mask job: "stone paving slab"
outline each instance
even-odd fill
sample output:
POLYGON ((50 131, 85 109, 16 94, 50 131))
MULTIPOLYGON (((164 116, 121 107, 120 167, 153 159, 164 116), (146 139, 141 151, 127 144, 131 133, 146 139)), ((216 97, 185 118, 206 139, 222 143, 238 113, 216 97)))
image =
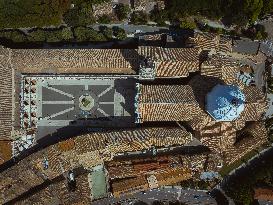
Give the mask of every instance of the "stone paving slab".
POLYGON ((92 77, 88 78, 64 77, 66 76, 59 77, 54 75, 51 79, 50 76, 35 76, 29 77, 31 81, 35 81, 35 87, 37 91, 35 94, 35 99, 36 105, 29 108, 29 112, 31 112, 35 109, 37 117, 37 126, 41 137, 44 133, 48 133, 43 127, 52 127, 54 128, 49 130, 59 129, 65 126, 95 126, 99 127, 116 126, 119 121, 123 121, 122 125, 124 126, 134 124, 134 99, 136 94, 135 83, 135 79, 127 78, 101 78, 92 77), (87 111, 82 105, 83 96, 89 96, 85 99, 92 99, 92 105, 89 104, 87 111))

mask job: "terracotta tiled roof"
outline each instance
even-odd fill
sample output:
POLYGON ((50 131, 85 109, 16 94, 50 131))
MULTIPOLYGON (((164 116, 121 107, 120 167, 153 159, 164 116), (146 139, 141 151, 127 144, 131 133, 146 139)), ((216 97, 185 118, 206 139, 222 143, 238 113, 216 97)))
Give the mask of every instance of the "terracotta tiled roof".
POLYGON ((67 151, 68 151, 74 148, 75 144, 74 140, 72 139, 70 139, 59 143, 58 145, 60 150, 64 152, 67 151))
POLYGON ((194 72, 199 70, 199 62, 197 61, 177 61, 179 62, 171 61, 165 61, 157 64, 156 73, 156 77, 186 77, 188 76, 190 72, 194 72))
POLYGON ((225 150, 224 154, 226 163, 229 164, 230 164, 239 159, 249 152, 250 151, 261 145, 267 141, 267 132, 265 127, 263 123, 261 122, 255 122, 251 127, 247 128, 247 131, 251 133, 252 137, 248 139, 249 138, 244 139, 241 143, 236 144, 233 146, 227 147, 229 148, 225 150))
POLYGON ((192 176, 191 170, 187 168, 183 168, 179 167, 180 168, 171 168, 164 170, 161 172, 154 174, 154 176, 155 176, 159 186, 170 185, 175 184, 182 181, 187 180, 193 177, 192 176))
POLYGON ((145 34, 147 35, 142 35, 141 38, 142 39, 146 41, 153 41, 162 40, 162 34, 145 34))
POLYGON ((194 37, 189 39, 189 40, 193 46, 201 50, 208 50, 215 49, 216 51, 223 52, 227 53, 232 51, 232 40, 225 37, 210 33, 202 33, 196 32, 194 37))
POLYGON ((43 189, 35 191, 32 195, 25 199, 18 200, 15 204, 39 204, 44 205, 53 203, 70 204, 79 204, 86 205, 91 203, 90 195, 91 195, 87 177, 87 173, 80 175, 76 177, 77 183, 76 190, 72 192, 68 190, 68 186, 65 179, 53 181, 50 187, 46 187, 43 189))
POLYGON ((107 73, 113 73, 128 74, 135 73, 135 70, 138 69, 138 56, 137 52, 133 49, 64 49, 13 49, 12 54, 13 59, 12 61, 15 69, 24 73, 107 73))
POLYGON ((254 193, 254 199, 263 200, 273 201, 273 189, 271 188, 272 189, 268 188, 255 188, 254 191, 255 195, 254 193))
POLYGON ((199 50, 195 48, 173 48, 151 47, 139 47, 138 50, 139 55, 143 58, 148 58, 152 60, 152 61, 156 63, 156 67, 155 71, 156 77, 184 77, 188 76, 190 72, 195 72, 199 70, 199 50))
POLYGON ((195 99, 194 94, 190 86, 186 85, 185 86, 177 85, 141 85, 140 88, 140 92, 141 94, 140 99, 141 103, 191 103, 195 104, 197 103, 195 99))
POLYGON ((184 61, 198 61, 199 63, 199 52, 197 49, 193 48, 167 48, 157 47, 157 60, 162 61, 184 61))
POLYGON ((59 144, 53 145, 29 156, 19 162, 10 168, 0 173, 0 195, 5 195, 5 200, 0 198, 0 203, 3 203, 12 199, 24 193, 31 187, 37 186, 44 182, 44 179, 39 176, 46 176, 50 179, 60 176, 64 172, 86 165, 88 167, 97 163, 103 163, 103 160, 112 160, 113 156, 119 153, 134 151, 139 151, 145 149, 150 149, 157 146, 160 147, 180 145, 180 146, 191 142, 191 134, 180 128, 165 127, 163 128, 145 128, 120 131, 98 132, 84 135, 74 138, 75 146, 71 149, 67 151, 61 151, 59 144), (18 170, 23 171, 27 176, 22 175, 22 179, 28 177, 28 183, 21 183, 18 174, 18 170), (45 170, 43 163, 46 158, 48 162, 49 168, 45 170), (9 187, 6 183, 8 178, 14 186, 9 187))
POLYGON ((123 194, 128 194, 140 191, 147 190, 148 188, 148 183, 145 177, 144 176, 140 176, 140 177, 128 179, 122 180, 124 181, 117 182, 113 182, 112 184, 112 188, 114 196, 118 197, 119 196, 123 194))
POLYGON ((131 74, 136 72, 139 68, 140 59, 150 58, 155 61, 157 66, 156 71, 156 77, 173 77, 178 76, 182 77, 188 76, 189 72, 194 72, 199 70, 199 50, 195 48, 172 48, 150 47, 140 47, 137 49, 71 49, 12 49, 12 62, 15 69, 24 73, 107 73, 131 74))
POLYGON ((250 121, 255 121, 260 120, 262 116, 266 111, 268 107, 268 105, 265 96, 261 90, 259 88, 251 86, 245 86, 243 90, 243 92, 245 95, 246 100, 245 105, 244 111, 241 114, 239 118, 239 120, 250 121))
MULTIPOLYGON (((80 153, 102 149, 112 144, 120 148, 124 147, 127 151, 135 151, 144 149, 149 148, 152 146, 160 146, 158 147, 164 146, 189 143, 191 139, 190 134, 180 128, 143 128, 141 129, 137 129, 122 131, 114 131, 110 132, 94 133, 81 136, 75 139, 75 148, 78 153, 80 153)), ((121 152, 126 150, 120 150, 121 152)))
POLYGON ((264 94, 261 89, 257 88, 259 87, 249 86, 245 86, 243 90, 246 100, 247 103, 257 102, 259 100, 264 100, 265 95, 264 94))
POLYGON ((12 148, 11 141, 3 140, 5 141, 0 140, 0 165, 6 161, 8 161, 12 156, 12 148))
POLYGON ((200 114, 202 111, 198 105, 192 90, 190 86, 174 85, 141 85, 140 90, 139 111, 141 115, 142 121, 188 121, 192 119, 196 116, 200 114))
POLYGON ((12 125, 12 118, 13 102, 12 98, 13 92, 12 84, 13 78, 10 57, 10 50, 6 49, 5 49, 0 46, 0 140, 3 139, 8 139, 11 137, 12 125))
POLYGON ((205 145, 211 150, 214 152, 221 153, 225 150, 230 146, 232 146, 235 142, 236 134, 236 130, 233 126, 231 122, 218 122, 212 121, 211 123, 207 124, 204 128, 200 130, 201 138, 201 143, 205 145))
POLYGON ((222 52, 231 52, 232 50, 232 40, 226 37, 222 36, 220 37, 219 46, 219 51, 222 52))
POLYGON ((200 114, 203 111, 195 104, 159 104, 153 103, 155 104, 140 104, 139 106, 139 110, 141 114, 141 117, 143 122, 148 121, 189 121, 200 114))
POLYGON ((217 55, 213 55, 208 57, 208 59, 202 63, 201 68, 201 75, 214 77, 222 80, 227 84, 234 84, 237 82, 236 73, 238 72, 237 67, 238 69, 238 64, 230 59, 223 56, 217 55))
POLYGON ((151 157, 137 159, 119 160, 117 160, 111 161, 106 163, 108 174, 111 179, 120 178, 134 177, 142 175, 145 175, 149 173, 159 172, 161 170, 166 169, 172 166, 172 164, 176 164, 178 167, 177 162, 179 161, 179 157, 170 156, 155 156, 151 157))

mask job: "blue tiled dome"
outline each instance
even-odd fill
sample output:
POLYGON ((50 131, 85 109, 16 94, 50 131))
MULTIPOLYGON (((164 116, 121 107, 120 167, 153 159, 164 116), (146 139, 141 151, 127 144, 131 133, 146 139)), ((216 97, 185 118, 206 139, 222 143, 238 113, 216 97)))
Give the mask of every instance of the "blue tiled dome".
POLYGON ((245 97, 239 87, 232 85, 221 85, 217 84, 207 96, 206 101, 206 107, 207 111, 215 120, 220 121, 232 121, 239 117, 239 116, 244 109, 245 97))

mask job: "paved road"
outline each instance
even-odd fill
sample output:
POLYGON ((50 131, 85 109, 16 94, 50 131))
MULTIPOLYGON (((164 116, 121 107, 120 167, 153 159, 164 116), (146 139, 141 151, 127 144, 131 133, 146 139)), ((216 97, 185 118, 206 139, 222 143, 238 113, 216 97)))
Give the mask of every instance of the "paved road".
POLYGON ((273 118, 273 94, 267 94, 267 98, 269 99, 269 107, 267 111, 266 112, 265 117, 271 118, 272 116, 273 118))
MULTIPOLYGON (((264 53, 269 57, 273 57, 273 41, 268 40, 263 42, 262 41, 260 48, 260 50, 264 53)), ((269 108, 266 113, 265 117, 272 117, 273 113, 273 94, 269 94, 268 92, 267 97, 269 100, 269 108)), ((272 64, 271 76, 273 76, 273 66, 272 64)))
POLYGON ((267 40, 268 41, 261 42, 260 47, 260 51, 261 51, 267 55, 268 56, 269 56, 273 57, 273 41, 267 40))
POLYGON ((264 78, 265 74, 264 76, 265 72, 265 62, 255 65, 254 66, 255 70, 254 68, 254 77, 255 83, 257 87, 262 89, 263 86, 264 88, 265 84, 265 76, 264 78))
POLYGON ((140 192, 132 195, 129 197, 124 197, 116 198, 112 197, 105 199, 100 200, 93 203, 95 205, 104 205, 113 204, 119 201, 122 204, 132 204, 137 201, 142 201, 148 204, 150 204, 154 201, 158 200, 159 201, 174 201, 178 200, 186 203, 189 205, 195 205, 200 204, 205 202, 208 204, 215 205, 217 204, 216 200, 209 195, 208 196, 207 192, 202 190, 184 189, 183 190, 180 186, 174 187, 168 186, 170 187, 166 187, 159 189, 155 189, 144 192, 140 192))

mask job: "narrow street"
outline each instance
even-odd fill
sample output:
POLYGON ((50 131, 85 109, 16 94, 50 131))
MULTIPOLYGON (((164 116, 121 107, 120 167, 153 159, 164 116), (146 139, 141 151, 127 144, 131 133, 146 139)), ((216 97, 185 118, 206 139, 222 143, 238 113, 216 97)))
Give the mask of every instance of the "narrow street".
POLYGON ((137 201, 141 201, 150 204, 154 201, 160 201, 167 202, 179 200, 179 201, 187 203, 189 205, 197 205, 205 202, 212 205, 217 204, 216 200, 210 196, 207 192, 202 190, 184 189, 178 186, 167 186, 169 187, 165 187, 158 189, 154 189, 144 192, 139 192, 132 195, 128 198, 129 197, 124 197, 122 196, 118 198, 111 197, 93 202, 94 205, 106 205, 113 204, 119 202, 122 204, 126 205, 137 201))

